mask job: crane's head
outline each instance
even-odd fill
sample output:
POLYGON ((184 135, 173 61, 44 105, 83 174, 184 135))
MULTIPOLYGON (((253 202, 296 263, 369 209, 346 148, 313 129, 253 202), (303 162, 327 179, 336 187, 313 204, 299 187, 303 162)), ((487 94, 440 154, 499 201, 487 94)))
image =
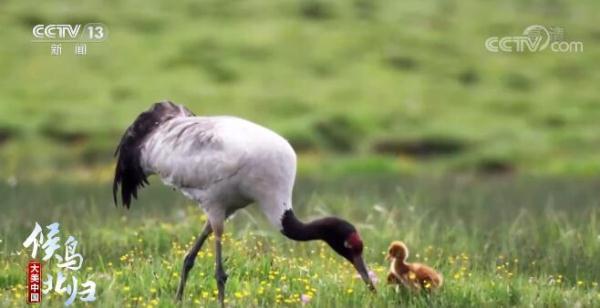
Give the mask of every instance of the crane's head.
POLYGON ((282 226, 282 233, 293 240, 304 241, 320 239, 326 242, 333 250, 351 263, 371 290, 376 291, 362 256, 363 250, 363 242, 357 230, 352 224, 345 220, 335 217, 327 217, 315 220, 305 224, 298 220, 295 216, 292 210, 286 210, 281 220, 282 226))
POLYGON ((323 231, 322 235, 325 242, 327 242, 332 249, 351 263, 364 281, 372 291, 376 291, 370 276, 362 255, 363 251, 363 242, 356 228, 350 223, 342 219, 335 217, 329 217, 322 220, 323 226, 323 231))

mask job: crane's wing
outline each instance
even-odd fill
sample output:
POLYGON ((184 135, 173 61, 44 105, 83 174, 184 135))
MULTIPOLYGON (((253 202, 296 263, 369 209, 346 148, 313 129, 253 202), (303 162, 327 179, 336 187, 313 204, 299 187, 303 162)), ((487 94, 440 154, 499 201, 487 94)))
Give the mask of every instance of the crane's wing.
POLYGON ((152 134, 145 143, 142 149, 142 158, 141 165, 145 172, 158 174, 164 183, 182 190, 207 191, 214 185, 232 177, 242 168, 245 149, 234 141, 236 137, 228 134, 227 125, 222 123, 222 119, 210 117, 189 117, 173 119, 158 128, 156 132, 152 134))
POLYGON ((137 198, 137 189, 148 183, 146 175, 141 165, 141 150, 150 135, 166 122, 174 118, 183 117, 192 117, 193 113, 183 106, 175 104, 169 101, 154 103, 148 110, 141 113, 131 125, 127 129, 123 135, 116 149, 115 154, 117 160, 113 185, 113 196, 115 204, 117 204, 117 193, 120 185, 122 202, 125 207, 129 208, 131 202, 131 198, 137 198))

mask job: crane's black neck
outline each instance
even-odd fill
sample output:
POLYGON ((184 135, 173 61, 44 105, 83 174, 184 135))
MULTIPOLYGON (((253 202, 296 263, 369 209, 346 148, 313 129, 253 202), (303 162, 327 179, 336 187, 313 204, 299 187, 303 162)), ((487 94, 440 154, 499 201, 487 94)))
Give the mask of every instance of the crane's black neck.
POLYGON ((321 232, 319 224, 311 223, 306 224, 296 218, 295 213, 291 210, 286 210, 281 220, 282 228, 281 232, 287 237, 294 240, 299 241, 307 241, 312 240, 321 239, 321 232))
POLYGON ((282 225, 282 233, 289 238, 294 240, 301 241, 318 240, 316 239, 324 240, 334 247, 338 243, 342 243, 351 234, 357 232, 353 225, 342 219, 335 217, 326 217, 318 219, 305 223, 297 219, 294 213, 291 209, 285 211, 281 221, 282 225))

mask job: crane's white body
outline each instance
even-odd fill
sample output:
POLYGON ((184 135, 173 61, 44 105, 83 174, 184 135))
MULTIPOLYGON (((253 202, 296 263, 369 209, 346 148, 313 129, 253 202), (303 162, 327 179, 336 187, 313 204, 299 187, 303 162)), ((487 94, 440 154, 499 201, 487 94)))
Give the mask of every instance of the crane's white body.
POLYGON ((271 130, 246 120, 229 116, 195 117, 176 117, 163 123, 147 137, 141 148, 141 166, 147 174, 157 174, 165 184, 179 189, 184 195, 200 204, 211 220, 223 220, 236 210, 254 202, 258 203, 270 222, 281 229, 281 219, 284 212, 292 207, 291 197, 296 173, 296 155, 293 149, 285 139, 271 130))
POLYGON ((254 202, 258 203, 267 217, 286 237, 298 241, 323 240, 337 253, 353 264, 363 280, 373 289, 373 285, 362 257, 363 243, 355 227, 345 220, 335 217, 326 217, 305 223, 297 219, 293 212, 291 198, 296 172, 296 154, 288 142, 282 137, 268 129, 246 120, 230 116, 199 117, 183 106, 166 101, 153 104, 151 108, 141 113, 124 133, 115 152, 117 160, 113 185, 113 197, 116 205, 119 191, 123 206, 129 208, 132 200, 136 198, 138 189, 145 186, 149 174, 157 174, 165 184, 178 189, 185 195, 200 204, 208 216, 208 221, 185 257, 176 298, 181 301, 189 272, 199 251, 210 234, 215 235, 215 277, 217 284, 219 303, 224 306, 225 283, 227 279, 222 260, 222 237, 225 219, 237 210, 254 202))

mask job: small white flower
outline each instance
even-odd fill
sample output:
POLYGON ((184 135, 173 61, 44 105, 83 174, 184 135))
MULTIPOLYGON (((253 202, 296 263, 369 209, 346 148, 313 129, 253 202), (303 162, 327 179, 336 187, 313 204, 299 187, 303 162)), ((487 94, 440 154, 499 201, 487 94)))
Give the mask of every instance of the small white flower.
POLYGON ((18 182, 17 178, 14 176, 9 176, 6 181, 7 185, 11 187, 11 188, 15 188, 17 186, 18 182))

